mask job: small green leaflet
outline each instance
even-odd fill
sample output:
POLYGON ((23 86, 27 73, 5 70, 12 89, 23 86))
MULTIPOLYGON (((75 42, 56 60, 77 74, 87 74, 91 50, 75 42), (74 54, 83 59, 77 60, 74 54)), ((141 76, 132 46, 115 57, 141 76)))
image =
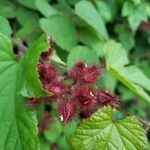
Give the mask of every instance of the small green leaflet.
POLYGON ((76 150, 145 150, 147 147, 147 139, 145 134, 146 134, 145 130, 142 128, 142 124, 135 118, 132 116, 128 116, 121 120, 117 120, 114 115, 115 114, 114 110, 110 107, 104 107, 95 113, 88 119, 84 120, 81 124, 77 129, 74 135, 71 139, 71 144, 73 149, 76 150))
POLYGON ((0 34, 0 97, 0 146, 0 150, 39 150, 39 143, 37 134, 38 134, 36 121, 35 114, 27 108, 24 99, 21 95, 19 95, 18 89, 18 85, 23 83, 22 82, 22 78, 20 75, 20 65, 19 61, 17 61, 13 53, 13 49, 12 44, 10 40, 6 35, 0 34))
POLYGON ((125 65, 129 64, 129 59, 128 61, 127 55, 125 49, 120 45, 122 44, 117 43, 114 41, 111 40, 107 42, 104 48, 105 57, 106 61, 107 70, 115 77, 119 80, 131 90, 142 98, 146 100, 148 102, 150 102, 150 96, 144 90, 150 91, 150 79, 143 74, 136 66, 129 66, 125 67, 125 65))
POLYGON ((49 46, 47 38, 45 35, 42 35, 28 50, 28 51, 22 61, 22 75, 23 79, 21 89, 21 94, 26 97, 37 97, 46 96, 50 96, 50 94, 45 91, 42 87, 42 85, 39 79, 39 76, 37 70, 37 66, 40 58, 40 54, 43 52, 48 50, 49 46))

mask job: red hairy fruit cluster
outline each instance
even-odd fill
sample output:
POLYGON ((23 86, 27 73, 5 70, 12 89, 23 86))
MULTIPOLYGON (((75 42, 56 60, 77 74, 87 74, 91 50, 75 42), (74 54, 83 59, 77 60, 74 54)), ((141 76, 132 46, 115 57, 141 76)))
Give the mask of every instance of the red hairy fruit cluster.
POLYGON ((101 75, 101 71, 98 66, 94 65, 90 66, 88 66, 83 62, 81 61, 76 63, 74 67, 70 70, 68 71, 67 75, 66 75, 62 77, 58 74, 56 67, 47 61, 49 56, 53 52, 45 52, 47 53, 42 53, 40 61, 38 65, 38 69, 39 77, 42 83, 44 89, 54 94, 53 95, 53 96, 45 98, 41 98, 41 100, 37 100, 33 99, 29 103, 30 106, 37 105, 41 102, 42 103, 49 103, 57 101, 58 103, 58 112, 60 120, 66 123, 70 122, 75 116, 79 116, 83 118, 89 117, 96 108, 112 104, 116 102, 118 98, 119 97, 114 94, 109 92, 109 91, 102 89, 97 89, 95 88, 95 84, 97 80, 101 75), (67 82, 71 80, 73 82, 67 82))

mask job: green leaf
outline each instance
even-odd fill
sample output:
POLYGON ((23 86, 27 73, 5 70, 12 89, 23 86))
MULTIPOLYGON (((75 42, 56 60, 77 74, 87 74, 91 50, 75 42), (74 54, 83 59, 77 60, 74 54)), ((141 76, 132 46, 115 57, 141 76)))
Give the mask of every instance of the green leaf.
POLYGON ((69 51, 76 45, 76 32, 74 27, 70 20, 67 17, 59 15, 55 15, 53 16, 52 16, 48 19, 44 18, 40 20, 40 25, 43 31, 47 33, 49 36, 53 36, 52 37, 58 46, 63 49, 69 51))
POLYGON ((61 65, 66 66, 66 63, 60 59, 60 58, 56 53, 51 56, 51 60, 56 63, 61 65))
POLYGON ((88 47, 84 46, 78 46, 74 47, 71 51, 68 56, 67 63, 67 67, 69 68, 73 67, 76 62, 81 61, 85 61, 88 65, 97 64, 98 64, 99 60, 98 57, 92 49, 91 51, 88 47))
POLYGON ((56 121, 53 121, 49 128, 50 129, 45 130, 44 135, 47 140, 51 143, 53 143, 57 142, 62 132, 62 125, 60 121, 58 120, 54 120, 56 121))
POLYGON ((36 0, 17 0, 18 2, 19 3, 24 6, 28 8, 35 9, 36 9, 35 2, 36 4, 36 0))
POLYGON ((124 2, 122 10, 122 16, 130 16, 128 15, 132 14, 133 8, 134 3, 131 1, 128 1, 124 2))
POLYGON ((37 8, 41 13, 42 14, 46 17, 49 17, 58 13, 49 3, 43 0, 36 0, 36 6, 37 8))
POLYGON ((79 40, 87 46, 89 47, 96 52, 96 53, 99 57, 103 57, 104 54, 103 49, 103 48, 105 41, 101 40, 99 40, 99 39, 91 29, 87 27, 88 28, 84 27, 84 29, 78 30, 79 40))
POLYGON ((128 17, 128 21, 130 26, 132 30, 132 31, 136 31, 138 27, 142 21, 147 21, 148 19, 148 13, 146 8, 147 6, 147 4, 143 2, 136 5, 132 2, 128 1, 126 1, 123 6, 122 12, 122 16, 128 17))
POLYGON ((15 17, 15 12, 16 14, 15 10, 15 6, 13 5, 14 4, 9 1, 5 1, 1 0, 0 3, 0 16, 3 16, 7 18, 11 18, 15 17))
POLYGON ((28 23, 30 22, 31 23, 37 26, 39 17, 37 12, 36 12, 33 10, 20 6, 17 8, 16 14, 16 18, 20 25, 21 24, 23 26, 28 23))
POLYGON ((29 21, 30 22, 26 22, 23 26, 23 27, 18 30, 15 34, 15 38, 19 38, 25 40, 27 41, 25 42, 29 42, 32 43, 32 40, 31 39, 37 35, 39 35, 39 33, 41 33, 40 29, 38 25, 38 23, 37 25, 34 21, 34 23, 29 21))
POLYGON ((98 87, 99 88, 104 88, 114 92, 116 88, 117 82, 116 78, 112 76, 109 72, 106 72, 104 75, 99 78, 96 84, 98 87))
POLYGON ((50 144, 50 143, 46 141, 48 140, 46 140, 42 137, 40 137, 39 141, 40 139, 40 150, 49 150, 51 145, 50 144))
POLYGON ((75 7, 75 11, 78 16, 82 18, 80 19, 83 19, 87 24, 93 28, 101 40, 102 36, 104 39, 108 39, 108 36, 107 31, 105 27, 104 23, 101 16, 92 3, 89 1, 81 0, 83 1, 78 2, 75 7))
POLYGON ((116 68, 119 69, 123 67, 121 66, 127 65, 129 62, 126 51, 125 50, 120 43, 116 43, 115 41, 111 40, 112 41, 108 41, 105 45, 105 55, 107 68, 108 70, 111 65, 112 68, 116 68))
POLYGON ((126 50, 130 50, 134 47, 135 43, 135 40, 133 35, 131 31, 132 30, 130 30, 124 26, 122 25, 116 25, 116 26, 115 30, 118 35, 118 38, 122 45, 126 50))
MULTIPOLYGON (((129 90, 125 87, 121 85, 118 87, 118 90, 120 94, 123 101, 130 101, 134 99, 135 98, 135 94, 131 91, 129 90)), ((137 107, 136 105, 135 107, 137 107)))
POLYGON ((105 21, 106 22, 108 22, 112 21, 112 16, 111 11, 109 7, 106 3, 106 2, 96 0, 95 2, 95 6, 96 4, 97 9, 102 17, 105 21))
POLYGON ((13 53, 13 49, 12 44, 9 38, 2 34, 0 34, 0 84, 0 104, 1 102, 0 109, 0 149, 3 150, 11 150, 9 149, 16 150, 28 150, 26 149, 34 150, 38 150, 39 148, 39 144, 37 134, 38 134, 37 129, 37 125, 35 117, 35 114, 29 110, 24 102, 24 98, 18 94, 18 85, 22 83, 22 78, 20 75, 20 66, 19 62, 15 59, 15 57, 13 53))
POLYGON ((0 17, 0 23, 1 21, 0 26, 0 32, 8 36, 11 36, 12 32, 10 25, 8 21, 5 17, 1 16, 0 17))
POLYGON ((143 89, 150 90, 150 79, 149 79, 135 66, 130 66, 124 67, 129 63, 125 49, 120 45, 122 44, 117 43, 114 41, 110 41, 108 42, 107 42, 104 49, 107 68, 108 71, 125 85, 131 90, 142 98, 149 102, 150 102, 150 96, 143 89))
POLYGON ((22 61, 22 72, 23 80, 21 86, 21 94, 26 97, 33 97, 50 96, 50 94, 43 89, 42 86, 41 82, 40 82, 37 70, 37 66, 39 61, 40 55, 43 51, 47 51, 49 47, 49 45, 47 39, 45 35, 43 35, 33 44, 32 45, 28 50, 28 51, 22 61))
POLYGON ((74 136, 73 136, 71 140, 72 148, 76 150, 80 149, 81 150, 110 150, 143 150, 147 148, 147 142, 146 133, 142 127, 141 123, 136 119, 132 116, 128 116, 121 120, 120 119, 118 120, 115 118, 113 109, 110 107, 105 107, 99 110, 88 119, 84 120, 81 124, 77 129, 74 136))
POLYGON ((71 149, 66 140, 66 136, 64 135, 65 136, 61 136, 59 139, 59 141, 57 141, 58 147, 58 149, 63 150, 71 150, 71 149))

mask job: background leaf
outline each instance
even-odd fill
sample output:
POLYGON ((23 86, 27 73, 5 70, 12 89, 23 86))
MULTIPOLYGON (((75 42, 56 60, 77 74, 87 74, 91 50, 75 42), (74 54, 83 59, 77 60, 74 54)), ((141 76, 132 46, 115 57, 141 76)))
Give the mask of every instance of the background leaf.
POLYGON ((57 11, 47 2, 43 0, 36 0, 36 6, 37 8, 41 13, 42 14, 46 17, 49 17, 53 15, 57 14, 57 11))
POLYGON ((0 3, 0 16, 3 16, 7 18, 11 18, 15 17, 15 12, 16 14, 15 10, 15 7, 12 2, 8 1, 5 1, 1 0, 0 3))
MULTIPOLYGON (((17 6, 16 17, 16 18, 20 25, 23 26, 28 23, 31 23, 35 25, 36 23, 36 27, 38 22, 39 17, 38 13, 30 9, 20 6, 18 8, 17 6)), ((34 28, 30 29, 30 30, 34 30, 32 29, 34 28)))
POLYGON ((88 65, 97 64, 98 62, 98 57, 95 53, 95 52, 89 49, 88 47, 84 46, 76 46, 78 47, 74 47, 71 51, 68 57, 67 62, 67 67, 69 68, 73 67, 74 64, 79 61, 85 61, 88 65))
POLYGON ((83 0, 79 2, 78 2, 75 7, 75 11, 78 16, 82 18, 80 19, 82 19, 89 25, 93 28, 100 38, 100 39, 102 38, 107 39, 108 37, 108 35, 103 21, 100 14, 98 13, 96 9, 92 4, 90 1, 87 1, 83 0), (94 16, 96 17, 93 17, 94 16))
POLYGON ((148 19, 148 14, 146 10, 147 10, 146 8, 147 4, 146 3, 142 3, 134 4, 134 3, 130 1, 126 1, 123 6, 122 13, 123 16, 127 16, 128 17, 128 21, 130 26, 132 30, 132 31, 136 31, 138 27, 142 21, 147 21, 148 19))
POLYGON ((63 49, 69 51, 76 45, 76 33, 75 29, 73 25, 67 17, 59 15, 55 15, 53 16, 48 19, 44 18, 40 20, 40 25, 43 31, 47 33, 47 34, 53 38, 57 45, 61 47, 63 49))
POLYGON ((35 2, 36 4, 36 0, 17 0, 18 2, 19 3, 24 6, 32 9, 36 9, 35 2))
POLYGON ((0 26, 0 32, 8 36, 9 36, 13 33, 12 32, 10 25, 8 21, 5 17, 1 16, 0 17, 0 23, 1 21, 0 26))

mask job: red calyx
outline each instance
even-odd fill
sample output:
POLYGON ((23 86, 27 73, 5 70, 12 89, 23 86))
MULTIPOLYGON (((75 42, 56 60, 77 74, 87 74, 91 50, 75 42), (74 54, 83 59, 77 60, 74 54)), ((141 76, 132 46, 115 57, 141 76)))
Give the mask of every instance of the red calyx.
POLYGON ((110 91, 105 90, 101 90, 99 91, 98 92, 97 101, 100 106, 104 106, 112 103, 117 101, 118 98, 119 97, 114 94, 109 92, 110 91))
POLYGON ((67 102, 62 102, 59 104, 58 111, 60 120, 64 122, 65 124, 71 121, 74 117, 76 113, 76 104, 75 106, 74 102, 70 101, 65 101, 67 102))
POLYGON ((76 80, 77 81, 81 82, 82 83, 95 83, 100 74, 100 72, 98 68, 96 68, 98 67, 94 65, 90 67, 87 67, 85 63, 83 62, 80 62, 76 63, 76 64, 69 73, 69 76, 76 80))
POLYGON ((54 94, 53 97, 56 98, 60 97, 64 94, 65 90, 65 85, 59 82, 53 82, 51 83, 50 83, 45 86, 46 90, 53 93, 54 94))
POLYGON ((57 78, 58 76, 58 74, 56 68, 50 64, 49 64, 45 62, 44 63, 40 63, 38 66, 38 70, 40 77, 41 81, 48 83, 57 78))
POLYGON ((90 67, 86 67, 83 75, 82 76, 82 80, 86 83, 95 83, 100 74, 100 72, 98 68, 94 65, 90 67))
POLYGON ((81 62, 77 62, 79 63, 76 63, 74 67, 70 70, 69 75, 71 77, 76 80, 80 79, 84 72, 85 66, 86 68, 85 63, 81 62))
POLYGON ((91 88, 89 87, 78 87, 80 88, 76 89, 74 94, 75 98, 76 99, 77 99, 80 105, 89 107, 94 106, 96 98, 95 100, 95 96, 91 88))

